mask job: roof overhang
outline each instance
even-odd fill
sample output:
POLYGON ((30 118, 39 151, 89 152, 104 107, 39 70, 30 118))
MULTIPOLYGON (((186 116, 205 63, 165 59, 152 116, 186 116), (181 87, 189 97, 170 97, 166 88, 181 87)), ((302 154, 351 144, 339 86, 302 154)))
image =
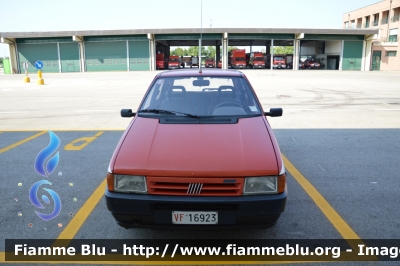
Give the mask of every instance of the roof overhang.
POLYGON ((172 28, 170 29, 131 29, 109 30, 92 30, 70 31, 60 31, 26 32, 1 32, 0 35, 3 39, 10 38, 29 38, 52 37, 81 36, 120 35, 151 34, 173 34, 208 33, 220 33, 222 38, 225 33, 235 33, 254 34, 271 33, 308 34, 334 34, 357 35, 363 35, 367 36, 371 35, 378 34, 379 29, 326 29, 304 28, 202 28, 204 29, 196 28, 172 28))

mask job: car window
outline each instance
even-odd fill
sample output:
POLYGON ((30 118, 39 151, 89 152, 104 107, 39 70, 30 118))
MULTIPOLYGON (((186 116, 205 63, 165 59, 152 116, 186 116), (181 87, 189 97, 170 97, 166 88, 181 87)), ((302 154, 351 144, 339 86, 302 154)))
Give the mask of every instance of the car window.
MULTIPOLYGON (((185 113, 200 116, 232 116, 261 115, 261 109, 248 83, 244 78, 238 77, 178 77, 174 78, 158 78, 148 92, 144 101, 139 110, 139 112, 153 109, 185 113), (195 86, 196 82, 204 86, 195 86)), ((157 115, 166 116, 164 112, 157 115)), ((180 115, 179 113, 174 115, 180 115)))

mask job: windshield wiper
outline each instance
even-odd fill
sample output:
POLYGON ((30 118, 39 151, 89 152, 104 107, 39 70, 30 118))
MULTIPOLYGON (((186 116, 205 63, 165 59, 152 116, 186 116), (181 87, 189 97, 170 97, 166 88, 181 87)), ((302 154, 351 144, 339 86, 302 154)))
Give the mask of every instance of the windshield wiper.
POLYGON ((199 118, 199 116, 187 113, 175 111, 166 110, 156 109, 143 109, 145 110, 140 110, 139 113, 145 112, 149 113, 164 114, 169 114, 174 115, 179 114, 183 114, 183 115, 195 118, 199 118))

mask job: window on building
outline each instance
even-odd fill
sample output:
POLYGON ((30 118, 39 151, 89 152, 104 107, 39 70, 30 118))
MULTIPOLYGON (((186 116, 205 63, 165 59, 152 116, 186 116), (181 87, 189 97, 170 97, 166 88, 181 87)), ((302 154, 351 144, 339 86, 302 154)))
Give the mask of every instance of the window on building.
POLYGON ((397 55, 397 51, 386 51, 386 56, 391 57, 396 57, 397 55))
POLYGON ((397 42, 398 40, 398 28, 394 28, 396 29, 390 29, 389 33, 389 37, 388 41, 391 42, 397 42))
POLYGON ((369 22, 370 24, 369 19, 370 19, 368 15, 366 18, 365 16, 366 21, 365 24, 365 28, 369 28, 369 24, 370 26, 369 22))
POLYGON ((392 22, 396 22, 400 20, 400 8, 396 8, 395 7, 393 16, 391 20, 392 22))
POLYGON ((344 27, 347 28, 348 28, 348 24, 350 23, 346 22, 345 23, 344 27))
POLYGON ((374 19, 373 24, 374 26, 378 26, 379 22, 379 14, 374 14, 374 19))

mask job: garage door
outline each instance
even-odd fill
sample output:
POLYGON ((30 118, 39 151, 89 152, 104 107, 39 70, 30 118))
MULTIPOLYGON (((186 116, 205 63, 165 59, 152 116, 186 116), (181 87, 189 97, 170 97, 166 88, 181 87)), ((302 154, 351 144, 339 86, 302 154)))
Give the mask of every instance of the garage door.
POLYGON ((78 43, 60 43, 59 45, 60 51, 61 67, 61 71, 64 72, 80 72, 79 52, 79 48, 78 43))
POLYGON ((35 61, 41 60, 44 64, 42 71, 45 72, 59 72, 59 68, 58 53, 57 43, 45 43, 41 44, 17 44, 18 56, 21 73, 25 72, 24 71, 22 64, 27 61, 29 65, 28 72, 36 72, 36 68, 34 66, 35 61))
POLYGON ((344 41, 343 51, 343 55, 342 70, 361 70, 362 54, 363 46, 363 42, 361 41, 344 41))
POLYGON ((85 57, 86 69, 88 72, 93 71, 127 71, 127 54, 126 41, 117 41, 115 42, 85 42, 85 57))
POLYGON ((130 71, 141 70, 150 70, 150 63, 149 56, 150 58, 149 47, 149 41, 130 41, 128 42, 129 48, 129 53, 130 71))

